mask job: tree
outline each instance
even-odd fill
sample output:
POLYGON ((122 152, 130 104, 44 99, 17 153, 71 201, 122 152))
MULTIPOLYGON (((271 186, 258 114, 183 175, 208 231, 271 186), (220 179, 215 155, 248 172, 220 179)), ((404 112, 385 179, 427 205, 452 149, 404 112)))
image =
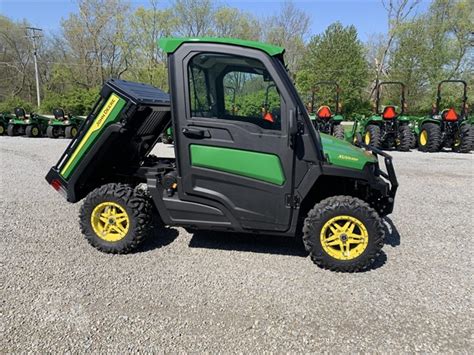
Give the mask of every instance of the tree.
MULTIPOLYGON (((299 91, 303 94, 309 94, 314 88, 315 83, 319 81, 336 81, 342 89, 341 96, 343 103, 343 110, 346 112, 352 112, 359 108, 363 101, 362 92, 366 85, 368 74, 368 66, 365 58, 365 54, 363 45, 357 37, 357 32, 354 26, 345 27, 339 23, 334 23, 327 28, 323 34, 312 37, 307 47, 303 62, 302 69, 298 74, 296 80, 299 91)), ((327 102, 335 96, 333 88, 323 88, 318 94, 322 101, 327 102)))
POLYGON ((211 0, 175 0, 171 8, 175 17, 179 20, 177 26, 177 31, 179 35, 187 37, 197 37, 210 35, 212 31, 213 16, 215 11, 215 8, 211 0))
POLYGON ((267 19, 264 19, 262 27, 264 30, 263 36, 265 41, 277 45, 283 46, 286 50, 285 60, 291 73, 295 74, 300 68, 304 53, 305 47, 305 38, 308 33, 310 24, 310 20, 308 16, 304 11, 299 9, 290 1, 286 1, 283 5, 278 14, 274 15, 267 19))

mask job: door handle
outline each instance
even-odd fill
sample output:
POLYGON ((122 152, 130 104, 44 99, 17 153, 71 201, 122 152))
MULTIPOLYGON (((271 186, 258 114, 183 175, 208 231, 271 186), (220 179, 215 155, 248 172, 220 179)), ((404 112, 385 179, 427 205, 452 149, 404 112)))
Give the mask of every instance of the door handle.
POLYGON ((210 138, 211 136, 209 131, 197 128, 183 128, 182 131, 183 134, 188 137, 193 138, 210 138))

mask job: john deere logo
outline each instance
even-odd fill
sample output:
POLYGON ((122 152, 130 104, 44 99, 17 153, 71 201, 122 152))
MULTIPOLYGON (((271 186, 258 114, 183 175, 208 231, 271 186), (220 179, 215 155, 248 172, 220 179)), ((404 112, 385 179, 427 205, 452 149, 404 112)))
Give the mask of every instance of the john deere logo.
POLYGON ((338 157, 339 159, 346 160, 355 161, 359 161, 359 159, 354 157, 340 154, 338 157))
POLYGON ((103 108, 100 114, 95 121, 93 126, 92 131, 94 131, 101 128, 105 121, 108 116, 115 106, 118 101, 119 101, 119 97, 114 94, 113 93, 103 108))

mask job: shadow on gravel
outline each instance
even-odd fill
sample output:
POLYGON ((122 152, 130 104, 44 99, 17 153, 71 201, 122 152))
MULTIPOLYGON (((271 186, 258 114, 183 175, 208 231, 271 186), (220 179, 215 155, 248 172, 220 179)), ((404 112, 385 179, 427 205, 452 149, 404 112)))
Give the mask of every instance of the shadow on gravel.
POLYGON ((382 219, 386 230, 385 244, 395 247, 399 246, 401 244, 401 240, 400 235, 397 229, 390 218, 386 217, 382 219))
POLYGON ((195 248, 200 248, 226 250, 231 250, 249 252, 284 255, 306 257, 308 255, 304 248, 302 241, 298 238, 274 236, 256 235, 232 233, 200 231, 195 231, 188 246, 195 248))
POLYGON ((172 243, 178 236, 179 234, 178 230, 171 228, 166 228, 158 233, 154 233, 153 238, 147 238, 140 246, 137 250, 137 252, 145 252, 160 248, 167 245, 172 243))

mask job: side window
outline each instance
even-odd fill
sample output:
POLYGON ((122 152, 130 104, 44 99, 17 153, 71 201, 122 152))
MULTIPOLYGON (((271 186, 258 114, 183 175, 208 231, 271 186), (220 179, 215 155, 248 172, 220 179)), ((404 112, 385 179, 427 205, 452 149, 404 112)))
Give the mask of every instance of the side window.
POLYGON ((192 117, 203 117, 251 123, 268 130, 281 130, 281 99, 277 87, 263 64, 257 60, 238 56, 215 54, 199 54, 191 60, 188 69, 191 113, 192 117))

